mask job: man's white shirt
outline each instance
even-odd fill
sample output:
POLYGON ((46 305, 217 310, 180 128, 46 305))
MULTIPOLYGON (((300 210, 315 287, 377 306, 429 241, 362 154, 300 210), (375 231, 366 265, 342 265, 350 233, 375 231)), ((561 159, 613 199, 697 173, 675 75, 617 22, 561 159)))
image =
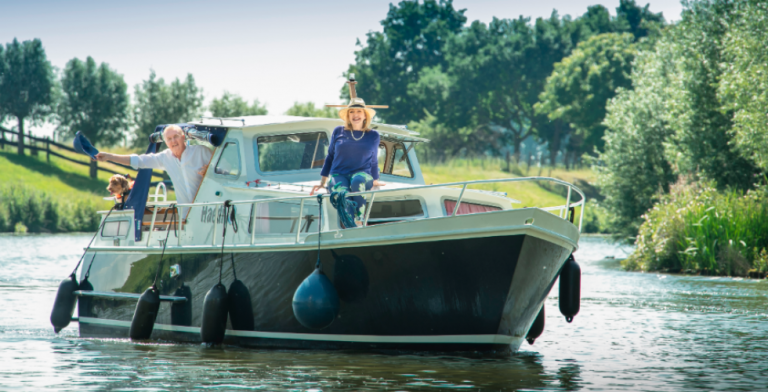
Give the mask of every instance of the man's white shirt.
POLYGON ((165 170, 173 183, 178 203, 192 203, 199 187, 202 181, 202 176, 198 173, 205 165, 209 164, 212 154, 211 150, 204 146, 200 145, 191 145, 186 147, 183 152, 180 160, 173 155, 169 148, 159 153, 138 155, 134 154, 130 156, 130 164, 135 169, 143 169, 148 168, 165 170))

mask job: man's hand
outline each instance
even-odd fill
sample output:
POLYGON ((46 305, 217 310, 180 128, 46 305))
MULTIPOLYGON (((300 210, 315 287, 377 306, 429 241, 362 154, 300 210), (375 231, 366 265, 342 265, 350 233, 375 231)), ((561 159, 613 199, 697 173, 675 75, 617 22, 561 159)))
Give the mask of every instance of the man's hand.
POLYGON ((206 173, 209 166, 209 164, 205 164, 198 172, 198 174, 204 177, 206 173))
POLYGON ((130 165, 130 155, 121 155, 108 153, 104 152, 100 152, 95 156, 95 160, 101 162, 106 162, 108 161, 124 165, 130 165))

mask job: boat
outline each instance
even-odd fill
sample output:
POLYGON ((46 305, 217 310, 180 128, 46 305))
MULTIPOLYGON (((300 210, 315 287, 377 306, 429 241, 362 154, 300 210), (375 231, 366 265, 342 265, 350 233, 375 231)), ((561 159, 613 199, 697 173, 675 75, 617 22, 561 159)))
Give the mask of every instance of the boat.
MULTIPOLYGON (((232 118, 202 118, 180 125, 193 143, 209 144, 215 151, 193 203, 179 204, 168 199, 163 182, 152 191, 148 170, 140 170, 124 210, 100 211, 102 223, 84 256, 77 289, 72 292, 78 299, 79 336, 86 338, 133 338, 138 317, 151 317, 145 338, 176 342, 203 342, 207 311, 224 315, 220 340, 225 344, 259 348, 515 352, 530 335, 537 318, 543 329, 544 302, 567 261, 578 247, 585 198, 581 189, 567 182, 543 176, 426 184, 413 146, 427 141, 403 126, 373 123, 382 138, 378 156, 383 186, 362 193, 368 204, 361 227, 343 228, 326 192, 319 198, 309 192, 318 183, 331 132, 343 122, 337 119, 263 115, 232 118), (328 325, 304 325, 296 314, 297 288, 317 269, 339 298, 328 325), (525 207, 510 194, 493 190, 502 184, 522 185, 544 181, 562 188, 567 199, 563 205, 525 207), (234 293, 235 280, 239 282, 239 305, 210 293, 218 284, 234 293), (142 297, 155 286, 159 302, 153 313, 142 314, 142 297)), ((162 139, 153 134, 148 152, 156 151, 162 139)), ((578 301, 578 276, 573 299, 578 301)))

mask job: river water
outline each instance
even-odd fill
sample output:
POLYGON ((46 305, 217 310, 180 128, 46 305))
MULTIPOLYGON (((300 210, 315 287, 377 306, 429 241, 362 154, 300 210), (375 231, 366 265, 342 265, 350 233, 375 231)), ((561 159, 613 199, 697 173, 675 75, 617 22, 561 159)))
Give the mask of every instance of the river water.
POLYGON ((632 251, 631 247, 615 245, 599 237, 584 237, 576 257, 582 268, 582 309, 571 325, 557 311, 557 284, 546 303, 546 327, 543 335, 531 347, 525 342, 519 353, 504 357, 467 357, 421 353, 402 355, 345 352, 252 350, 232 347, 207 348, 197 344, 136 343, 123 339, 79 339, 75 322, 56 336, 48 320, 58 283, 70 273, 91 235, 68 235, 0 236, 0 390, 152 391, 167 390, 364 391, 423 391, 437 388, 487 391, 541 390, 562 391, 591 390, 669 391, 768 390, 768 282, 757 280, 623 272, 617 260, 632 251))

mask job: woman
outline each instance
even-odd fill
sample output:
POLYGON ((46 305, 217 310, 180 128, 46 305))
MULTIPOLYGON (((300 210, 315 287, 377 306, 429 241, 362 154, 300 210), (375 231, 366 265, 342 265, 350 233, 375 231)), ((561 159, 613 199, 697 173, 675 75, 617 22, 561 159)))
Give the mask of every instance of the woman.
MULTIPOLYGON (((365 105, 363 99, 355 97, 351 99, 349 105, 339 111, 339 116, 346 124, 334 129, 330 142, 328 154, 321 172, 321 180, 319 185, 313 187, 312 193, 327 185, 329 193, 345 189, 349 192, 360 192, 369 190, 374 186, 382 186, 386 184, 379 182, 378 153, 380 137, 378 132, 370 128, 371 122, 375 115, 375 111, 365 105)), ((361 196, 352 196, 351 200, 357 203, 358 208, 354 210, 350 208, 349 213, 355 217, 357 221, 361 221, 365 213, 365 199, 361 196)))

